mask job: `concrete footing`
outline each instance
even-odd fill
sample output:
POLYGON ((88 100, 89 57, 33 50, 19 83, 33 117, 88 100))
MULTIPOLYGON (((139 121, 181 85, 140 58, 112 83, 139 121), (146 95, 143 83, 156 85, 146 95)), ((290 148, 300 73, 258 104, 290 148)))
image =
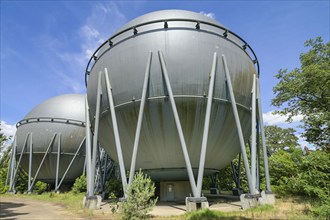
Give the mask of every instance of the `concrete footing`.
POLYGON ((200 209, 209 208, 209 204, 206 197, 197 197, 199 198, 191 197, 186 197, 186 211, 189 212, 196 211, 194 210, 200 209))
POLYGON ((100 209, 102 198, 102 197, 98 195, 96 196, 85 196, 83 200, 83 207, 93 210, 100 209))
POLYGON ((266 205, 264 204, 274 205, 275 201, 275 197, 273 193, 271 192, 267 192, 263 191, 259 194, 255 195, 246 194, 242 194, 240 197, 241 205, 243 210, 258 206, 259 205, 266 205))

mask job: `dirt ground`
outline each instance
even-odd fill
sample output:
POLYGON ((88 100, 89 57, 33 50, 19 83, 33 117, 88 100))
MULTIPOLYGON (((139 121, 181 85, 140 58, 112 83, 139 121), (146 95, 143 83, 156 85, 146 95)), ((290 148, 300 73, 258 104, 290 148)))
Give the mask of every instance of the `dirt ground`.
MULTIPOLYGON (((88 213, 79 212, 82 214, 80 215, 75 212, 71 212, 63 205, 55 203, 31 199, 24 197, 20 197, 2 196, 0 199, 0 219, 8 220, 9 219, 102 219, 117 218, 118 216, 112 214, 110 206, 108 202, 102 202, 101 209, 92 211, 92 215, 88 215, 88 213)), ((182 215, 186 213, 186 209, 184 201, 180 202, 158 202, 156 206, 149 214, 155 219, 172 216, 182 215)), ((240 209, 239 201, 228 200, 228 198, 222 201, 217 198, 209 198, 210 202, 210 210, 229 211, 239 211, 240 209)))
POLYGON ((49 202, 41 201, 34 200, 26 198, 4 197, 0 197, 0 219, 8 220, 11 219, 87 219, 70 212, 63 206, 49 202))

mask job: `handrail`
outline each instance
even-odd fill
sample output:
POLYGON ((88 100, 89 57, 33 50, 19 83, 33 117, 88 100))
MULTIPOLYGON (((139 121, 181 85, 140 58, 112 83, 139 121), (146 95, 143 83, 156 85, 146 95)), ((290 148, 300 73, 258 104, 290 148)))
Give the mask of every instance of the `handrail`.
POLYGON ((22 125, 30 123, 41 122, 47 122, 64 123, 71 124, 81 126, 85 126, 85 122, 77 120, 71 119, 60 118, 44 117, 37 117, 35 118, 26 118, 20 121, 16 124, 16 128, 20 127, 22 125))
POLYGON ((210 22, 192 19, 178 18, 175 18, 171 19, 160 19, 141 23, 134 26, 129 27, 119 32, 112 36, 98 47, 89 60, 86 67, 85 72, 85 84, 87 88, 87 77, 88 77, 93 66, 94 66, 95 62, 94 62, 92 67, 90 69, 89 67, 91 63, 92 60, 97 61, 97 57, 96 55, 102 47, 108 43, 110 47, 109 46, 109 50, 114 44, 113 40, 120 35, 127 32, 131 30, 133 35, 133 36, 138 34, 138 32, 137 28, 147 25, 157 23, 164 23, 164 29, 169 29, 169 27, 168 23, 171 22, 177 21, 182 22, 191 22, 196 23, 195 29, 200 30, 201 28, 201 24, 203 24, 211 26, 219 29, 224 31, 222 35, 228 40, 240 47, 243 50, 247 53, 253 62, 257 67, 257 72, 259 77, 260 73, 260 69, 259 62, 255 53, 249 44, 238 35, 235 33, 222 26, 210 22), (243 43, 243 45, 239 45, 235 42, 228 38, 228 34, 232 35, 238 39, 243 43), (248 48, 252 54, 253 58, 246 50, 248 48))

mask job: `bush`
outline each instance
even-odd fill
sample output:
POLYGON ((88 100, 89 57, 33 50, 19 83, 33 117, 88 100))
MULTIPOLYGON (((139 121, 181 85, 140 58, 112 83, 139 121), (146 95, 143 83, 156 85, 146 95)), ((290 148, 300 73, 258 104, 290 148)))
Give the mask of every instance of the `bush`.
POLYGON ((123 219, 146 219, 148 211, 152 210, 156 203, 158 199, 151 199, 152 196, 154 196, 155 188, 154 184, 149 177, 143 174, 141 170, 135 174, 134 179, 128 187, 126 191, 127 197, 128 195, 127 201, 122 203, 123 219))
POLYGON ((113 178, 114 179, 110 179, 107 183, 106 186, 107 190, 110 194, 113 193, 115 197, 122 197, 123 195, 123 191, 122 184, 121 180, 120 180, 113 178))
POLYGON ((324 151, 312 151, 304 155, 300 149, 297 149, 291 152, 286 152, 281 150, 273 154, 270 158, 270 167, 271 183, 274 190, 277 195, 284 196, 290 195, 297 196, 305 196, 309 198, 313 201, 311 210, 314 215, 320 217, 330 217, 330 176, 329 169, 330 171, 330 157, 328 152, 324 151))
POLYGON ((45 192, 47 189, 47 184, 43 182, 39 181, 37 181, 34 186, 33 189, 37 194, 41 194, 45 192))
POLYGON ((87 185, 86 176, 84 175, 79 176, 81 177, 76 178, 75 182, 72 188, 72 192, 75 194, 82 193, 82 192, 86 192, 87 190, 87 185))

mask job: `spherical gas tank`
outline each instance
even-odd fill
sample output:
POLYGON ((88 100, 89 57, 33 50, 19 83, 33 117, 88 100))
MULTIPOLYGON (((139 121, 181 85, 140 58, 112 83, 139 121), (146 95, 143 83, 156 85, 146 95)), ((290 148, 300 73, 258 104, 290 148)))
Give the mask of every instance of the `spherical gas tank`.
POLYGON ((210 74, 215 52, 217 57, 216 62, 215 82, 205 164, 205 175, 209 175, 228 165, 233 158, 241 151, 229 94, 226 83, 222 54, 226 57, 237 105, 239 115, 245 140, 249 138, 251 122, 251 93, 253 78, 257 71, 255 65, 256 59, 252 50, 244 40, 216 21, 201 14, 188 11, 176 10, 165 10, 150 13, 137 18, 127 23, 107 41, 98 48, 87 67, 86 73, 88 102, 90 109, 90 118, 93 124, 96 108, 98 78, 101 73, 102 99, 99 136, 100 143, 113 159, 117 161, 117 156, 105 80, 103 73, 107 70, 112 90, 125 166, 126 170, 130 168, 136 128, 144 79, 150 52, 152 56, 147 94, 148 99, 145 107, 136 165, 136 169, 141 169, 148 173, 154 180, 184 180, 188 179, 184 158, 164 78, 159 54, 163 55, 189 155, 193 171, 196 175, 199 165, 206 109, 207 97, 210 81, 210 74))
POLYGON ((17 125, 16 139, 17 143, 16 158, 18 162, 23 149, 21 165, 26 172, 29 172, 30 149, 32 143, 32 177, 34 177, 44 157, 46 152, 48 152, 38 174, 37 179, 49 183, 54 183, 56 175, 58 151, 60 148, 59 167, 59 181, 62 177, 76 153, 78 153, 63 182, 73 182, 76 178, 82 174, 84 165, 85 155, 84 138, 85 140, 85 96, 80 94, 67 94, 54 97, 43 102, 30 111, 17 125), (81 144, 81 148, 79 152, 77 151, 81 144))

